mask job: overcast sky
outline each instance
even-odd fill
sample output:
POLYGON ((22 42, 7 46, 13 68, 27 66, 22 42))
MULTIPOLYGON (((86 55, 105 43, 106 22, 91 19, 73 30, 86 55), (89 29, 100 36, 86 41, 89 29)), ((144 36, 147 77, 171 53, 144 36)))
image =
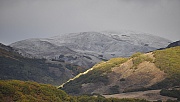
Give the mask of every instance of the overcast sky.
POLYGON ((180 40, 180 0, 0 0, 0 42, 5 44, 9 44, 14 42, 20 40, 31 38, 44 38, 66 33, 78 32, 89 31, 117 31, 123 29, 139 31, 149 33, 163 37, 169 39, 173 41, 180 40))

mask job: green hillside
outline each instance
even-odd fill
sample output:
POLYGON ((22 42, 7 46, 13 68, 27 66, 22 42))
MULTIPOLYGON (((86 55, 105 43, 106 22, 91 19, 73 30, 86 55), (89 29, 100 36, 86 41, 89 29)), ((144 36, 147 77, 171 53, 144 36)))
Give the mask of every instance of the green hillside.
POLYGON ((83 68, 78 66, 62 62, 54 61, 47 61, 46 59, 42 59, 28 58, 22 56, 17 53, 10 47, 5 46, 7 47, 6 49, 0 48, 0 79, 12 79, 28 81, 28 80, 35 81, 37 82, 50 84, 57 85, 61 84, 66 81, 70 78, 85 70, 83 68), (10 50, 5 50, 8 49, 10 50))
POLYGON ((62 89, 71 94, 88 94, 97 93, 95 92, 102 94, 112 94, 126 92, 132 91, 136 91, 152 89, 157 89, 168 88, 176 86, 180 86, 180 47, 174 47, 166 49, 154 51, 150 53, 145 54, 139 53, 137 53, 133 55, 129 58, 114 58, 106 62, 102 62, 93 66, 93 70, 90 71, 86 74, 84 74, 73 80, 66 83, 62 89))
POLYGON ((161 82, 156 85, 153 86, 157 88, 165 87, 166 88, 174 86, 180 86, 180 46, 176 46, 178 47, 174 47, 162 50, 158 50, 153 52, 156 59, 155 60, 155 65, 166 73, 167 73, 167 78, 161 82))
POLYGON ((54 87, 50 85, 40 84, 39 84, 35 82, 31 82, 27 81, 27 82, 15 80, 11 80, 5 81, 1 80, 0 83, 0 101, 3 102, 10 102, 14 101, 21 102, 64 102, 64 100, 68 100, 70 98, 66 93, 61 90, 58 90, 54 87))
POLYGON ((71 96, 67 94, 63 91, 53 86, 44 84, 39 84, 35 82, 26 81, 10 80, 0 80, 0 102, 147 102, 146 100, 134 99, 119 99, 111 98, 107 99, 101 96, 95 96, 97 97, 84 95, 82 96, 71 96))

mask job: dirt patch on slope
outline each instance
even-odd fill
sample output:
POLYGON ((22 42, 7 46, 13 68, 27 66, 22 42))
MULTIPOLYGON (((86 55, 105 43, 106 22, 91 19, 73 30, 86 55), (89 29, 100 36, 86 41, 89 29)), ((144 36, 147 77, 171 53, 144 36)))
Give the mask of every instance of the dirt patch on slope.
MULTIPOLYGON (((144 61, 137 66, 137 68, 133 68, 133 64, 134 66, 132 59, 131 59, 126 62, 122 64, 118 67, 116 67, 112 69, 113 73, 109 74, 109 79, 111 84, 108 86, 112 86, 117 85, 119 86, 119 92, 135 91, 141 89, 150 87, 152 85, 156 84, 156 83, 161 81, 165 79, 166 75, 165 73, 158 68, 156 67, 154 63, 148 61, 144 61)), ((147 53, 149 54, 145 54, 145 56, 151 57, 154 60, 153 54, 151 53, 147 53)))
POLYGON ((166 78, 166 74, 158 68, 157 68, 153 62, 154 58, 152 53, 147 53, 149 54, 143 54, 142 56, 146 58, 146 57, 150 58, 149 57, 153 59, 152 61, 148 61, 144 60, 135 66, 135 65, 132 58, 125 62, 125 63, 118 65, 115 67, 111 68, 111 72, 107 73, 107 72, 102 74, 103 77, 103 75, 107 76, 108 80, 108 83, 104 84, 103 85, 103 81, 101 81, 94 83, 85 83, 81 85, 81 93, 94 94, 92 93, 105 94, 113 94, 126 92, 141 91, 147 90, 148 88, 157 83, 160 82, 166 78))

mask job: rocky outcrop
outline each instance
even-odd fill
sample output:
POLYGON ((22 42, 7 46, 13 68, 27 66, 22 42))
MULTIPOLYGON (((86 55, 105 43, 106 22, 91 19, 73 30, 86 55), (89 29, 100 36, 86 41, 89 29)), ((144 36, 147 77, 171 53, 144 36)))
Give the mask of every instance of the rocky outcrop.
POLYGON ((168 45, 167 48, 173 47, 180 46, 180 40, 175 42, 174 42, 168 45))

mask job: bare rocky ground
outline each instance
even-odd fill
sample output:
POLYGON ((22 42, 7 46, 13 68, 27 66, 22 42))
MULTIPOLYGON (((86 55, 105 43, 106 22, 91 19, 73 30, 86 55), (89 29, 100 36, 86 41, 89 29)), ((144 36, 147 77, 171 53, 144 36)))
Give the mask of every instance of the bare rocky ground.
POLYGON ((173 100, 178 100, 176 98, 168 97, 160 95, 160 90, 150 90, 148 91, 131 92, 118 94, 108 95, 102 95, 107 98, 112 98, 110 97, 115 98, 120 98, 118 99, 127 98, 134 98, 141 99, 145 99, 149 101, 155 101, 162 100, 164 102, 168 100, 168 99, 173 100))

